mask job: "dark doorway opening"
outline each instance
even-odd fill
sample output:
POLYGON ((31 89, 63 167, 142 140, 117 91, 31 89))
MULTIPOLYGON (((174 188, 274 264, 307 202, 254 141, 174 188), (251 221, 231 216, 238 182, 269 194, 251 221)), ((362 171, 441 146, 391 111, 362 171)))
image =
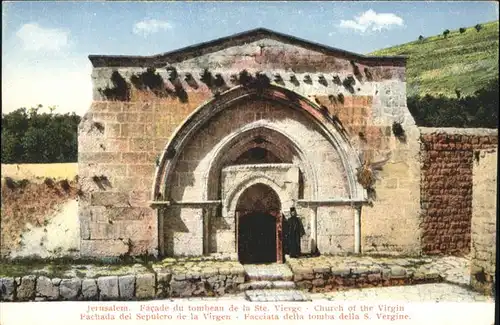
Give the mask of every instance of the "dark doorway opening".
POLYGON ((277 261, 276 242, 277 233, 276 232, 276 218, 270 214, 262 212, 253 212, 240 217, 238 231, 238 253, 239 261, 243 264, 252 264, 274 263, 277 261))

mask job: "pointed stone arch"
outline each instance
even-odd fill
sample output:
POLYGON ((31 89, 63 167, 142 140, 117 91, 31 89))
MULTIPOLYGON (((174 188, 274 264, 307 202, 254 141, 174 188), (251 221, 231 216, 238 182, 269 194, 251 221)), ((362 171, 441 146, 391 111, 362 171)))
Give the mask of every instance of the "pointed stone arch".
POLYGON ((169 187, 168 180, 180 154, 188 142, 204 124, 217 114, 245 99, 252 98, 258 98, 281 103, 303 113, 318 128, 339 154, 345 172, 348 185, 349 199, 362 201, 366 200, 366 191, 356 180, 356 170, 361 165, 358 155, 349 142, 345 131, 326 114, 322 112, 320 107, 308 99, 288 89, 274 85, 270 85, 263 89, 252 88, 237 86, 209 100, 196 109, 176 130, 171 139, 166 145, 155 172, 155 177, 152 192, 153 202, 159 198, 169 199, 169 187))
MULTIPOLYGON (((240 152, 247 148, 244 143, 241 145, 243 139, 250 138, 254 135, 274 137, 275 138, 279 137, 280 145, 287 145, 293 150, 292 154, 298 157, 297 165, 300 169, 301 173, 306 180, 311 183, 311 192, 310 199, 315 199, 317 195, 318 180, 315 170, 307 158, 302 147, 297 142, 294 135, 287 131, 265 123, 259 121, 250 123, 243 128, 228 135, 225 140, 219 143, 215 150, 215 158, 211 163, 204 176, 205 180, 203 190, 203 195, 205 200, 209 200, 214 199, 214 196, 218 195, 220 189, 216 180, 217 180, 225 161, 228 161, 232 155, 236 156, 240 152), (231 151, 234 150, 236 154, 231 151)), ((282 153, 278 152, 278 156, 283 157, 287 153, 282 153)), ((292 161, 282 161, 286 163, 292 163, 292 161)))

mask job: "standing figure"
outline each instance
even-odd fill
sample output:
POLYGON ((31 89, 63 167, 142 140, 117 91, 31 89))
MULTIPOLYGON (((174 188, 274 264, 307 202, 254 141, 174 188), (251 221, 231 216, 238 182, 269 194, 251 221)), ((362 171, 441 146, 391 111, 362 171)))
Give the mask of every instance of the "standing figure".
POLYGON ((288 233, 288 222, 283 212, 281 212, 282 230, 282 244, 283 256, 289 254, 288 245, 289 238, 288 233))
POLYGON ((287 231, 286 231, 288 239, 287 241, 288 245, 287 246, 291 258, 297 258, 301 254, 301 250, 300 246, 301 237, 305 235, 305 231, 301 221, 297 216, 296 210, 293 206, 290 209, 290 217, 287 221, 287 231))

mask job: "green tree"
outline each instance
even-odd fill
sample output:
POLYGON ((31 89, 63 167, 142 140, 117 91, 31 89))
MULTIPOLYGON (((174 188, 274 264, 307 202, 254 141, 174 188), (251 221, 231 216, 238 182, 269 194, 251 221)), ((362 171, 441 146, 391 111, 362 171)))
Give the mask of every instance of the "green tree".
POLYGON ((49 107, 50 113, 38 113, 43 106, 39 105, 30 109, 22 108, 7 114, 2 114, 2 154, 1 159, 2 163, 40 163, 73 162, 77 162, 77 133, 80 117, 75 114, 60 114, 54 113, 55 106, 49 107))
POLYGON ((466 30, 466 28, 463 27, 459 29, 459 31, 462 35, 466 30))
POLYGON ((446 38, 449 34, 450 32, 447 28, 443 33, 443 36, 446 38))
POLYGON ((478 90, 473 96, 469 96, 457 98, 449 98, 442 96, 435 97, 428 95, 422 97, 418 96, 412 96, 407 99, 407 104, 410 111, 414 117, 418 126, 441 127, 473 127, 498 128, 499 92, 499 86, 498 77, 488 83, 485 87, 478 90))
POLYGON ((474 27, 478 33, 482 28, 482 25, 480 24, 475 25, 474 27))

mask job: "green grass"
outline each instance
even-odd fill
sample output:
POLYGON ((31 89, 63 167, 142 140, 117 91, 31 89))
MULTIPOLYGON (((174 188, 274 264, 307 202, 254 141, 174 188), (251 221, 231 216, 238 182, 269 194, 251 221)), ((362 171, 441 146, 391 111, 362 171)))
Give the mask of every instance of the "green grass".
POLYGON ((408 56, 407 71, 407 95, 412 96, 418 94, 422 96, 426 94, 435 95, 442 94, 449 97, 456 97, 455 89, 459 89, 462 95, 470 95, 486 85, 488 81, 498 77, 499 21, 480 24, 484 27, 478 32, 472 25, 462 35, 458 30, 450 30, 450 34, 446 38, 442 35, 426 37, 421 41, 416 41, 376 51, 369 54, 374 56, 385 55, 403 55, 408 56))

